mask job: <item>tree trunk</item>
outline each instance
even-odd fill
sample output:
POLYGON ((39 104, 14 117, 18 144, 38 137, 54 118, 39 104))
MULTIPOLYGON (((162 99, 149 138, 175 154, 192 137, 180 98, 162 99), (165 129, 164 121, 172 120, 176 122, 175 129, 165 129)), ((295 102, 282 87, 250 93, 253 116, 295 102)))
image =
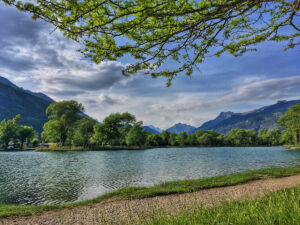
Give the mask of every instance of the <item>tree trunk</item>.
POLYGON ((23 149, 24 142, 21 142, 20 146, 20 150, 24 150, 23 149))
POLYGON ((296 132, 296 138, 297 144, 299 144, 300 134, 299 133, 299 129, 297 129, 296 132))

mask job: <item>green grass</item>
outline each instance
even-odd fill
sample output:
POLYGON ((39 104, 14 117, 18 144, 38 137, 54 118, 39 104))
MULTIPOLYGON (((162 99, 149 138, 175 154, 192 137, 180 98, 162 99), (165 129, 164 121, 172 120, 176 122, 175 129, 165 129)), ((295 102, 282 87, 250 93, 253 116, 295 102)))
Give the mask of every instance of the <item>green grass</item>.
POLYGON ((148 220, 142 219, 143 217, 139 215, 140 220, 130 222, 130 224, 159 225, 167 225, 171 224, 176 225, 183 225, 216 224, 220 225, 224 224, 245 225, 268 225, 272 224, 285 225, 300 225, 300 185, 298 187, 282 190, 256 200, 249 200, 228 202, 213 208, 205 208, 195 204, 192 208, 192 210, 183 208, 175 215, 161 211, 155 214, 150 218, 148 220))
POLYGON ((6 217, 14 215, 28 215, 51 210, 59 210, 65 208, 70 208, 82 205, 86 205, 96 203, 109 198, 114 197, 131 199, 152 197, 156 196, 191 192, 208 188, 229 186, 260 179, 265 175, 275 177, 282 177, 300 174, 300 166, 292 168, 272 168, 248 171, 240 173, 228 175, 206 178, 187 180, 167 182, 150 187, 129 187, 120 189, 90 200, 70 204, 47 206, 26 206, 4 205, 0 205, 0 217, 6 217))
POLYGON ((36 148, 35 151, 41 152, 46 151, 44 152, 55 151, 95 151, 99 150, 97 151, 122 150, 143 150, 152 148, 153 147, 139 146, 92 146, 88 147, 76 146, 66 146, 60 147, 54 146, 56 147, 42 148, 36 148))
POLYGON ((299 144, 297 145, 285 145, 285 148, 292 150, 300 150, 300 145, 299 144))

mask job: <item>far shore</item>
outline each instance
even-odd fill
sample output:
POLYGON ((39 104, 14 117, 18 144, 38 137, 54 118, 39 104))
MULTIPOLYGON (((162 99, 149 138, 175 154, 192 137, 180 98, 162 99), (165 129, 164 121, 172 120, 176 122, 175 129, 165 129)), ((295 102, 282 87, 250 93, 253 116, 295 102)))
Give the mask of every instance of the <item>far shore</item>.
POLYGON ((50 147, 46 147, 26 148, 22 150, 18 149, 9 150, 1 149, 0 148, 0 152, 18 152, 29 151, 44 152, 75 151, 111 151, 132 150, 147 150, 159 148, 209 148, 228 147, 242 147, 246 148, 251 147, 280 147, 278 146, 284 147, 288 150, 300 150, 300 146, 298 145, 284 145, 274 146, 258 145, 236 146, 200 146, 202 145, 194 146, 196 145, 190 146, 172 146, 166 145, 168 146, 91 146, 87 147, 77 146, 50 147))

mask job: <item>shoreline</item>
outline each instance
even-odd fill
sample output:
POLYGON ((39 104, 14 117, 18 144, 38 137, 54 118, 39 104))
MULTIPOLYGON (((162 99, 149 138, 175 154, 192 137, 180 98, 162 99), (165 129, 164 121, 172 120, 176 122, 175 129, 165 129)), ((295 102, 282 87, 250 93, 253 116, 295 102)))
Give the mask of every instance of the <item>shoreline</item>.
POLYGON ((35 148, 34 151, 39 152, 49 152, 54 151, 52 152, 58 151, 56 152, 71 151, 119 151, 126 150, 130 151, 139 150, 145 150, 165 148, 209 148, 228 147, 226 148, 233 147, 245 147, 243 148, 252 147, 285 147, 287 150, 287 147, 283 145, 275 146, 254 145, 252 146, 100 146, 88 148, 78 147, 73 147, 67 146, 63 147, 43 148, 35 148))
POLYGON ((300 174, 300 165, 292 168, 273 168, 245 171, 245 172, 219 176, 188 180, 183 180, 161 183, 157 185, 149 187, 127 187, 105 194, 93 199, 68 204, 58 205, 25 206, 0 204, 0 219, 14 217, 36 215, 46 212, 52 211, 71 210, 81 207, 93 207, 97 204, 104 202, 116 200, 124 200, 145 199, 157 197, 161 197, 171 195, 178 195, 216 188, 226 187, 238 185, 260 180, 288 177, 300 174))

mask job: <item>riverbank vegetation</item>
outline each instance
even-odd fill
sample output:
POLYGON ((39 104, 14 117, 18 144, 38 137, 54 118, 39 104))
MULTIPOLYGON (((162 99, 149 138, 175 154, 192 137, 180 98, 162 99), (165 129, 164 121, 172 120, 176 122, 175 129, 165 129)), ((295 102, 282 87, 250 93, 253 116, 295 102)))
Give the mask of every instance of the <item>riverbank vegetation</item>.
POLYGON ((66 208, 71 208, 83 205, 93 204, 112 197, 122 199, 135 199, 146 198, 165 195, 187 193, 209 188, 230 186, 255 180, 263 179, 267 177, 273 177, 277 178, 290 176, 300 174, 300 166, 296 167, 290 168, 272 168, 246 171, 241 173, 205 178, 188 180, 174 181, 162 183, 151 187, 126 187, 93 199, 70 204, 58 205, 29 206, 4 205, 0 205, 0 218, 14 216, 38 214, 44 211, 58 210, 66 208))
MULTIPOLYGON (((212 130, 197 130, 193 133, 188 134, 184 132, 179 134, 171 133, 166 130, 161 133, 153 134, 144 130, 142 126, 143 121, 137 121, 135 116, 127 112, 123 113, 113 113, 108 116, 100 123, 84 114, 84 107, 75 101, 63 101, 52 103, 46 110, 49 120, 44 125, 40 142, 48 142, 52 144, 49 146, 42 146, 36 150, 40 150, 100 150, 144 149, 153 147, 196 146, 200 146, 204 147, 213 146, 270 146, 287 145, 292 146, 299 143, 300 115, 300 104, 293 106, 280 118, 279 122, 281 129, 261 130, 257 133, 254 130, 235 128, 225 135, 212 130)), ((19 115, 15 119, 7 121, 3 120, 0 125, 0 140, 6 150, 10 142, 18 143, 22 150, 24 142, 28 144, 31 142, 36 145, 38 141, 32 127, 18 125, 19 115)))

